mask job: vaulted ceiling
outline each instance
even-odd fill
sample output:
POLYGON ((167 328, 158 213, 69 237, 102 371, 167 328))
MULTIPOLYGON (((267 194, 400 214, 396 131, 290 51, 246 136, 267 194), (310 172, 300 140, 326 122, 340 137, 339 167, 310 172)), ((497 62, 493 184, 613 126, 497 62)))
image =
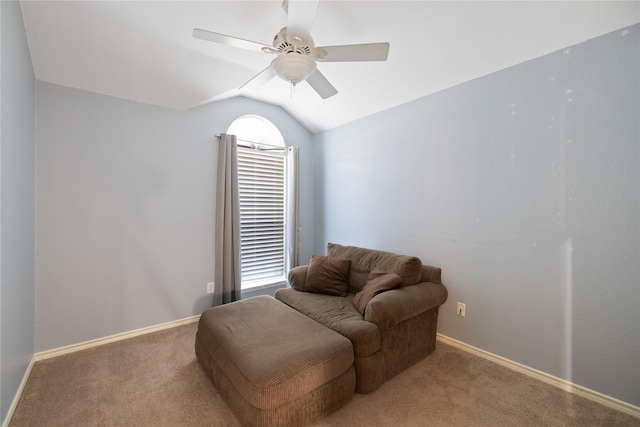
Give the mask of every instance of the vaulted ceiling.
POLYGON ((640 1, 609 2, 536 2, 342 1, 320 0, 311 33, 317 46, 382 42, 390 42, 388 61, 382 62, 350 62, 318 63, 318 68, 338 90, 338 95, 323 100, 305 83, 298 84, 293 92, 289 84, 277 78, 254 90, 238 90, 240 86, 269 65, 272 55, 195 39, 192 35, 193 28, 201 28, 270 45, 274 35, 287 23, 280 1, 43 1, 21 0, 21 6, 36 79, 139 102, 182 110, 240 95, 281 106, 312 132, 325 130, 590 39, 640 22, 640 1))

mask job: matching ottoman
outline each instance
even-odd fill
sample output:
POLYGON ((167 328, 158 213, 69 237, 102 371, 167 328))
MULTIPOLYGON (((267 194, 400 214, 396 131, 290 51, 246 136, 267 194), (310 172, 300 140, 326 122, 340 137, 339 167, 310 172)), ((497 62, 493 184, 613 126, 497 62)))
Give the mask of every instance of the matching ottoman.
POLYGON ((349 339, 313 320, 269 296, 260 296, 212 308, 205 311, 200 318, 195 343, 196 356, 205 371, 242 424, 248 426, 299 426, 321 418, 341 407, 353 397, 356 382, 352 344, 349 339))

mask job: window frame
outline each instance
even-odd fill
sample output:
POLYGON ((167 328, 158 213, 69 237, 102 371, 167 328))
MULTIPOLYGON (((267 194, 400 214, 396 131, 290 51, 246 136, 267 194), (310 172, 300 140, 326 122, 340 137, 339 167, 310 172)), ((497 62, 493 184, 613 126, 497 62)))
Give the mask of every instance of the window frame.
POLYGON ((243 147, 238 145, 238 180, 240 205, 241 285, 243 290, 286 282, 286 153, 267 151, 243 147))
MULTIPOLYGON (((267 119, 258 115, 245 115, 239 117, 229 126, 228 133, 236 135, 238 151, 238 178, 240 205, 240 279, 242 291, 253 290, 263 287, 279 285, 287 282, 287 184, 287 148, 281 133, 277 127, 267 119), (241 161, 248 162, 243 156, 258 158, 267 163, 277 158, 279 163, 278 182, 280 189, 277 197, 278 213, 279 217, 273 222, 278 224, 277 229, 270 238, 279 238, 278 242, 279 248, 277 256, 267 249, 256 246, 255 242, 259 237, 250 233, 252 229, 257 232, 258 228, 249 224, 251 215, 257 215, 255 211, 244 213, 245 220, 243 226, 243 212, 249 206, 257 207, 256 203, 261 203, 260 209, 267 209, 263 205, 268 198, 267 194, 262 194, 260 199, 249 200, 252 196, 247 188, 243 189, 242 185, 253 185, 248 182, 243 183, 241 177, 242 173, 253 175, 250 171, 241 172, 241 161), (266 252, 268 257, 276 257, 261 270, 258 265, 261 251, 266 252), (267 274, 270 269, 274 274, 267 274)), ((263 180, 269 172, 265 170, 260 170, 263 180)), ((262 218, 264 222, 269 218, 262 218)))

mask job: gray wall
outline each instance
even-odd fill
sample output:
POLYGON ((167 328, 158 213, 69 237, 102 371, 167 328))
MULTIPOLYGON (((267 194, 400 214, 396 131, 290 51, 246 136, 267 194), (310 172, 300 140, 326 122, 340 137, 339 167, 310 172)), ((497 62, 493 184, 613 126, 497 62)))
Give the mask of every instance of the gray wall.
POLYGON ((0 423, 4 422, 10 407, 29 366, 34 350, 34 235, 35 231, 34 206, 35 106, 35 80, 27 45, 19 2, 1 1, 0 6, 0 252, 0 423))
POLYGON ((47 350, 196 315, 212 305, 212 296, 206 293, 206 283, 213 280, 213 235, 217 148, 214 135, 225 131, 234 119, 245 114, 259 114, 272 121, 281 131, 287 144, 301 146, 303 242, 309 242, 302 250, 302 258, 309 258, 311 250, 313 214, 311 141, 312 135, 280 108, 242 98, 237 98, 182 112, 127 101, 60 86, 37 82, 37 167, 36 351, 47 350))
POLYGON ((640 283, 639 260, 640 150, 639 117, 640 25, 631 27, 458 86, 315 136, 316 156, 324 162, 316 168, 317 225, 314 251, 322 254, 328 241, 418 255, 426 263, 441 267, 450 298, 440 309, 439 333, 635 405, 640 405, 640 283), (455 315, 456 301, 466 302, 466 319, 455 315))

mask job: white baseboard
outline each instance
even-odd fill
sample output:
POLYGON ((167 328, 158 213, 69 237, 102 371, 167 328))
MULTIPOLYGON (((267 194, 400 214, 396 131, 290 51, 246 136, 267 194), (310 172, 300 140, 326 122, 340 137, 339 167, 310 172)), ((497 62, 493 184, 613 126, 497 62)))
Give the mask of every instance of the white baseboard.
POLYGON ((197 322, 201 316, 197 315, 191 317, 143 328, 130 331, 109 336, 76 344, 36 353, 33 360, 38 361, 55 357, 98 346, 126 339, 138 336, 179 326, 197 322))
POLYGON ((640 418, 640 407, 627 403, 606 395, 575 384, 565 380, 507 359, 448 337, 438 333, 437 338, 439 341, 488 360, 513 370, 524 374, 561 389, 581 396, 616 410, 632 416, 640 418))
POLYGON ((32 357, 28 366, 18 389, 15 395, 11 405, 8 410, 4 422, 2 423, 2 427, 8 427, 18 404, 20 398, 25 387, 33 367, 36 359, 32 357))

